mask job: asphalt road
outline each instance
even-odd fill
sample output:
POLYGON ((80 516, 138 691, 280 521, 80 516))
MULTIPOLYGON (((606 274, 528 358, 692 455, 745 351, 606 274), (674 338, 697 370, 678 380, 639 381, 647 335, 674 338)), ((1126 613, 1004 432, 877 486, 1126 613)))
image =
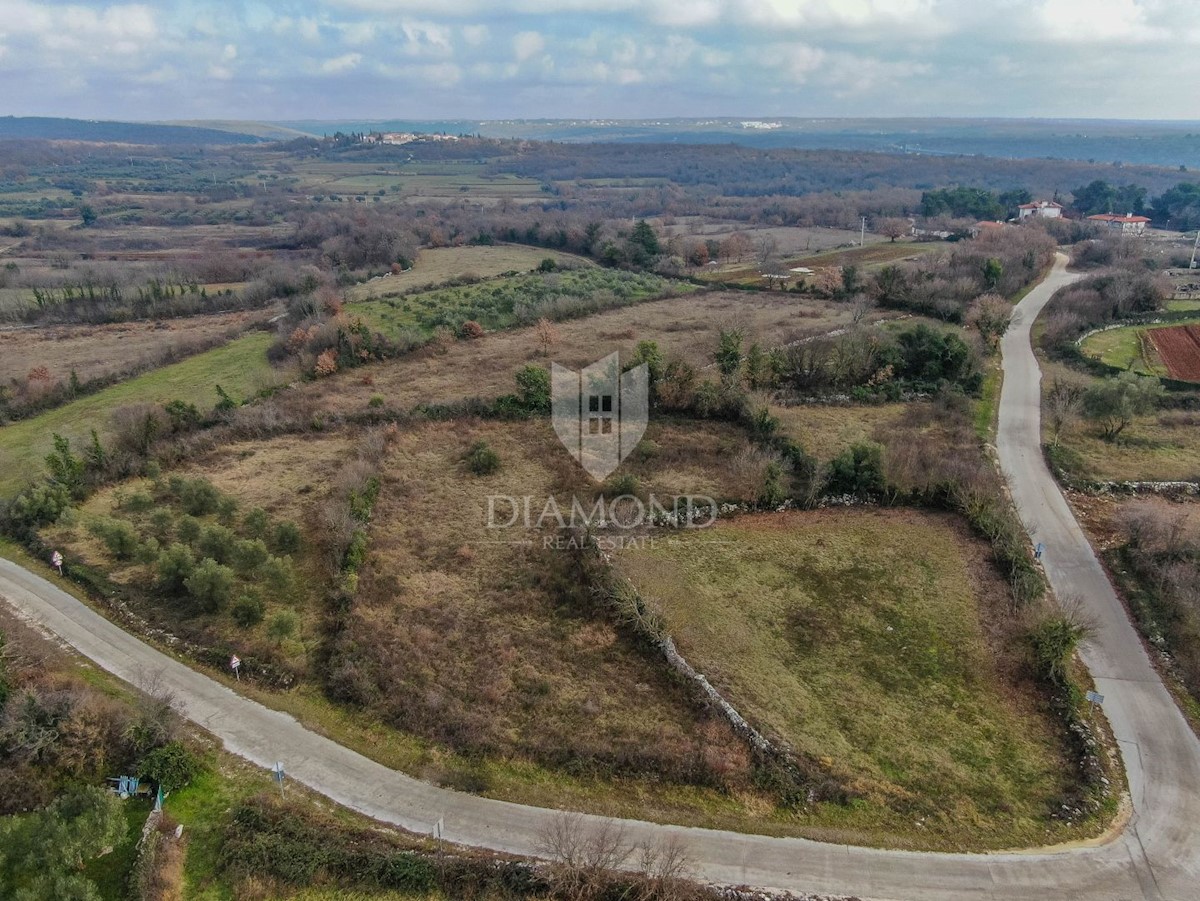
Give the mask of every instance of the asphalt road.
MULTIPOLYGON (((1135 811, 1126 830, 1103 846, 982 855, 896 852, 622 820, 628 840, 657 842, 674 833, 687 845, 699 877, 716 882, 895 901, 935 901, 1077 899, 1120 901, 1139 899, 1196 901, 1200 888, 1200 745, 1155 673, 1121 605, 1043 462, 1039 446, 1038 366, 1029 346, 1029 325, 1053 292, 1071 279, 1060 264, 1019 304, 1014 325, 1003 341, 1005 380, 1000 403, 999 455, 1024 521, 1036 540, 1044 542, 1046 570, 1059 596, 1081 596, 1100 624, 1097 639, 1084 655, 1101 691, 1129 773, 1135 811)), ((551 811, 481 798, 440 789, 390 770, 303 727, 288 715, 270 710, 139 641, 47 581, 7 561, 0 561, 0 593, 17 611, 120 678, 136 685, 152 679, 171 692, 181 713, 223 740, 228 750, 266 768, 281 760, 290 776, 338 803, 385 822, 426 833, 442 817, 447 841, 533 855, 555 814, 551 811)))

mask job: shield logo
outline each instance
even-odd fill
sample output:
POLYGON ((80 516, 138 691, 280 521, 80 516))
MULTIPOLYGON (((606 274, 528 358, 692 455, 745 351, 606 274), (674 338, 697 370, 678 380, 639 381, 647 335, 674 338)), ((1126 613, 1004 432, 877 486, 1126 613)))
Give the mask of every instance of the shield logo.
POLYGON ((554 363, 551 368, 552 420, 556 434, 577 462, 598 482, 610 475, 632 451, 644 433, 648 417, 648 368, 644 363, 625 373, 621 372, 618 353, 614 353, 577 372, 554 363))

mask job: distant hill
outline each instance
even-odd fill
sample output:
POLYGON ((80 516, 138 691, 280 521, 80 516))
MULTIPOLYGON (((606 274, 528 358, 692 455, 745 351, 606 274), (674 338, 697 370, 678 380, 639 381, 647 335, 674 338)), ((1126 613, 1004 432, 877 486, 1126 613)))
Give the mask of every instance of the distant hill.
POLYGON ((149 145, 245 144, 258 142, 263 139, 251 134, 237 133, 219 129, 165 124, 42 117, 22 117, 0 116, 0 140, 30 139, 82 141, 104 143, 121 143, 149 145))
POLYGON ((394 131, 435 132, 567 142, 733 144, 759 148, 826 149, 938 156, 983 156, 1020 159, 1059 159, 1177 167, 1200 168, 1200 121, 1154 121, 1059 119, 945 118, 813 118, 748 116, 743 118, 585 119, 447 120, 298 120, 274 124, 318 135, 342 132, 394 131))
POLYGON ((244 120, 171 120, 157 124, 182 126, 194 129, 208 129, 250 136, 265 141, 286 141, 298 138, 320 136, 320 132, 307 132, 275 123, 244 120))

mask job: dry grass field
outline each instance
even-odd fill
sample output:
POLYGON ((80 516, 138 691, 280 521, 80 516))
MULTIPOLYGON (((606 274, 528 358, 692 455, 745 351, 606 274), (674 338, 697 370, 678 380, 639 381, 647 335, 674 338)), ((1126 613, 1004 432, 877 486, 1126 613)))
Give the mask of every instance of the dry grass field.
POLYGON ((279 311, 272 309, 264 312, 241 312, 155 321, 140 321, 98 326, 52 326, 28 329, 22 328, 0 330, 0 381, 24 380, 35 367, 45 366, 54 381, 66 381, 73 370, 82 381, 126 371, 144 361, 158 359, 172 350, 186 352, 187 347, 210 343, 247 330, 279 311))
MULTIPOLYGON (((748 769, 747 753, 726 726, 696 706, 682 686, 669 677, 654 656, 642 653, 605 618, 572 580, 569 551, 544 548, 543 539, 558 536, 556 527, 488 529, 488 496, 533 496, 538 513, 548 496, 591 495, 591 488, 544 421, 517 424, 462 422, 427 424, 403 433, 387 460, 381 497, 373 517, 371 549, 357 595, 329 665, 333 688, 343 699, 364 705, 390 724, 464 753, 514 754, 579 773, 602 772, 697 783, 741 782, 748 769), (469 446, 484 440, 501 458, 499 472, 474 476, 463 462, 469 446)), ((717 456, 691 462, 702 482, 716 486, 724 477, 717 456)), ((658 445, 679 445, 683 436, 658 428, 658 445)), ((665 474, 664 481, 681 482, 678 468, 665 474)), ((506 507, 499 507, 499 523, 506 521, 506 507)))
POLYGON ((702 368, 710 364, 720 328, 742 327, 747 345, 754 340, 771 347, 813 332, 836 329, 850 323, 854 312, 847 305, 781 294, 715 292, 647 302, 581 319, 556 323, 559 340, 544 357, 533 329, 523 328, 489 333, 477 340, 451 342, 442 348, 429 348, 405 358, 360 370, 337 374, 309 390, 319 406, 327 410, 362 410, 377 395, 390 409, 405 410, 422 403, 447 403, 472 397, 493 398, 513 391, 513 373, 526 364, 548 365, 551 360, 578 369, 615 351, 630 356, 640 340, 656 341, 665 355, 675 354, 702 368))
POLYGON ((783 432, 798 442, 810 454, 820 460, 829 460, 853 444, 869 441, 882 442, 890 427, 903 421, 911 411, 911 404, 889 403, 876 405, 834 406, 830 405, 772 406, 772 413, 780 420, 783 432))
MULTIPOLYGON (((1076 421, 1060 434, 1060 444, 1064 452, 1059 459, 1068 464, 1072 475, 1089 479, 1122 481, 1127 480, 1200 480, 1200 419, 1194 411, 1158 411, 1138 416, 1116 441, 1106 441, 1097 426, 1085 420, 1076 421)), ((1056 377, 1088 382, 1087 377, 1059 363, 1042 359, 1043 390, 1047 391, 1056 377)), ((1043 441, 1050 442, 1053 437, 1048 423, 1043 416, 1043 441)))

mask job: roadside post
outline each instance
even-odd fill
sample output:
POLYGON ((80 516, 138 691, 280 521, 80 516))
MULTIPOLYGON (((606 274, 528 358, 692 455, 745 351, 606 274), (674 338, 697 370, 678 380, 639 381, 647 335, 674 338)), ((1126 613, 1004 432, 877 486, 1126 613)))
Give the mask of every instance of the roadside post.
POLYGON ((279 787, 281 798, 284 794, 284 779, 285 775, 284 766, 282 762, 277 761, 272 770, 273 776, 279 787))

